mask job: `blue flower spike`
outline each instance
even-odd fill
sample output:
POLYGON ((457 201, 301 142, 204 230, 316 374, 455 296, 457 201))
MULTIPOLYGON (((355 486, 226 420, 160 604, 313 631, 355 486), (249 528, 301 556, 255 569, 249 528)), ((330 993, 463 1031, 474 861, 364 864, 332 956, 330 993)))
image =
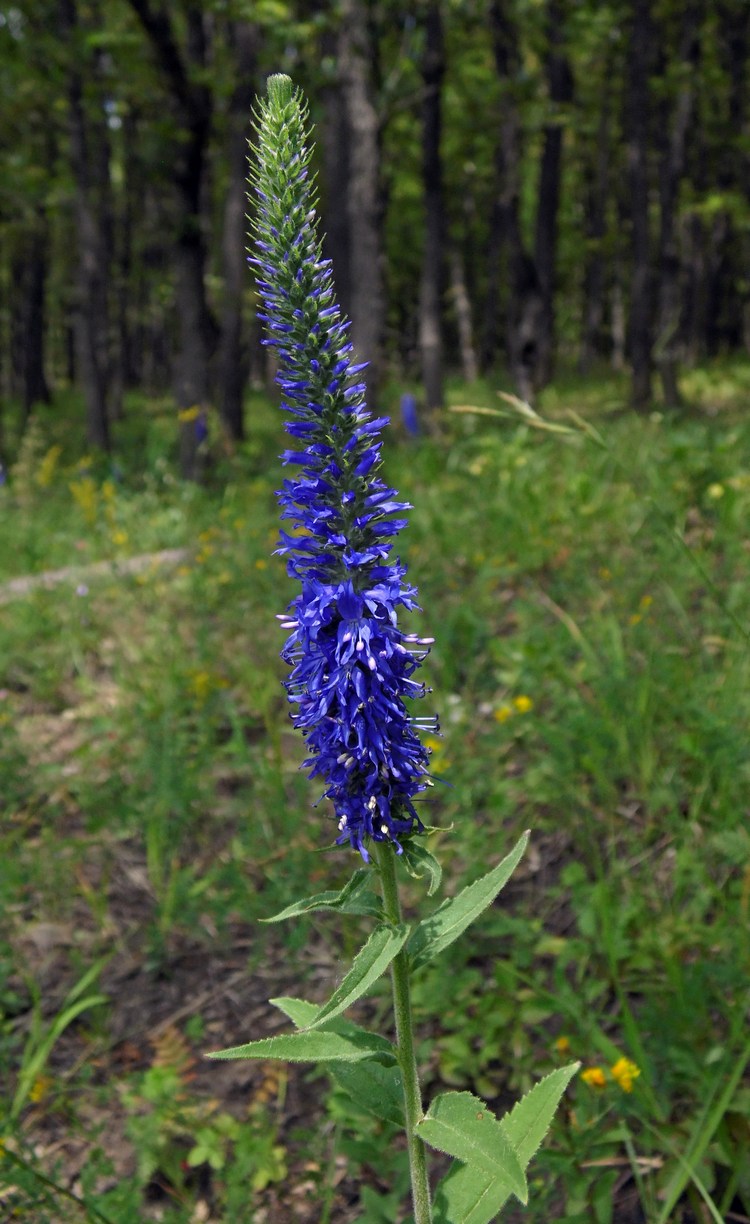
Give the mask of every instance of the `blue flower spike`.
POLYGON ((406 581, 406 567, 392 554, 393 540, 407 523, 404 513, 412 507, 380 479, 381 430, 389 418, 373 418, 365 405, 364 363, 357 363, 348 336, 349 323, 336 304, 330 260, 324 259, 317 228, 316 195, 312 174, 307 105, 287 75, 271 76, 257 116, 257 156, 250 175, 259 203, 253 229, 257 254, 249 260, 255 267, 267 345, 275 350, 287 432, 295 443, 281 458, 294 471, 277 494, 284 523, 277 552, 286 557, 288 574, 300 582, 301 591, 280 621, 289 634, 281 655, 292 666, 286 685, 295 723, 305 737, 309 754, 304 764, 311 778, 322 778, 338 824, 337 844, 349 844, 368 862, 367 842, 388 842, 401 854, 403 839, 424 831, 414 800, 430 786, 429 753, 418 732, 437 732, 437 718, 412 716, 409 704, 428 690, 414 676, 433 640, 404 632, 398 625, 398 612, 416 609, 416 589, 406 581))

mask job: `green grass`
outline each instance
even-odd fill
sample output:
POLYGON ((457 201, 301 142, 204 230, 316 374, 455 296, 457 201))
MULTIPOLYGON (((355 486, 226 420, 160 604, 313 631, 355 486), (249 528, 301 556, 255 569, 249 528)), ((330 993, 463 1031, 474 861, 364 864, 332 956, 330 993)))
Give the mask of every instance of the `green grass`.
MULTIPOLYGON (((446 412, 438 436, 407 442, 394 427, 386 436, 386 476, 415 505, 401 550, 421 593, 420 628, 437 639, 427 668, 443 730, 433 756, 438 785, 427 813, 450 891, 501 858, 526 826, 534 835, 524 868, 469 942, 450 949, 451 997, 445 1000, 445 966, 424 973, 415 990, 427 1091, 458 1084, 503 1106, 570 1053, 603 1072, 602 1088, 578 1078, 534 1172, 528 1220, 616 1221, 637 1202, 648 1224, 750 1214, 750 1090, 744 1022, 748 1002, 750 877, 749 780, 750 365, 737 362, 694 372, 684 382, 692 406, 680 414, 631 415, 618 379, 562 379, 543 397, 540 412, 574 432, 554 435, 507 416, 446 412), (624 1055, 641 1071, 627 1093, 610 1070, 624 1055)), ((254 923, 298 895, 342 882, 350 861, 317 853, 331 832, 299 767, 304 748, 288 727, 276 616, 292 592, 274 548, 281 434, 277 411, 257 396, 249 414, 251 443, 231 457, 219 445, 205 487, 185 486, 175 474, 168 406, 133 401, 120 430, 115 468, 85 456, 66 422, 73 402, 45 411, 18 450, 11 483, 0 490, 0 579, 177 547, 189 550, 183 564, 73 580, 5 603, 0 616, 0 888, 4 912, 0 950, 0 1075, 18 1104, 4 1131, 16 1207, 39 1221, 88 1218, 65 1194, 67 1149, 55 1159, 53 1135, 76 1133, 89 1159, 76 1193, 116 1224, 133 1218, 187 1220, 209 1184, 217 1219, 230 1220, 241 1195, 276 1209, 286 1176, 312 1182, 312 1219, 349 1219, 332 1188, 333 1152, 311 1131, 295 1136, 285 1122, 282 1088, 272 1091, 238 1132, 225 1085, 190 1070, 201 1050, 246 1039, 239 1014, 221 1028, 196 980, 194 1006, 178 989, 186 945, 204 966, 206 983, 247 964, 248 978, 276 957, 283 980, 311 978, 331 938, 346 955, 358 932, 312 924, 272 937, 254 923), (129 1065, 118 984, 128 957, 138 963, 137 990, 176 993, 170 1043, 150 1047, 139 1030, 129 1065), (88 994, 106 996, 67 1023, 72 991, 105 959, 88 994), (110 1175, 106 1130, 126 1135, 133 1155, 129 1168, 110 1175)), ((334 1091, 326 1107, 367 1221, 395 1219, 404 1175, 397 1146, 384 1166, 373 1122, 357 1118, 334 1091)), ((452 405, 507 409, 490 388, 454 386, 452 405)), ((324 1080, 305 1090, 325 1101, 324 1080)))

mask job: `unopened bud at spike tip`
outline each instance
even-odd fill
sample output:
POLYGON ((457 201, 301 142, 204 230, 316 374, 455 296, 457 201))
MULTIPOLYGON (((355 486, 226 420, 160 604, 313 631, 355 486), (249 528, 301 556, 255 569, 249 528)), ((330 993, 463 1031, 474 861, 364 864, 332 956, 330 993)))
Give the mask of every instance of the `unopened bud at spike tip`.
POLYGON ((284 106, 293 98, 293 84, 291 78, 285 74, 272 74, 267 80, 267 92, 270 103, 279 106, 284 106))

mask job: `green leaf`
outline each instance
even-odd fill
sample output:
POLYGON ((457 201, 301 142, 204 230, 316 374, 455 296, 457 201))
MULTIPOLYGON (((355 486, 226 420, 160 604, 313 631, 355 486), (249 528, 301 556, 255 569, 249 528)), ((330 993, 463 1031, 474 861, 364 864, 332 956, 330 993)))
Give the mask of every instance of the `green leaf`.
POLYGON ((269 1002, 291 1020, 297 1029, 303 1029, 307 1027, 310 1020, 320 1011, 320 1005, 292 997, 283 996, 270 999, 269 1002))
POLYGON ((416 968, 428 962, 458 938, 465 929, 488 907, 509 879, 525 851, 529 836, 527 831, 508 856, 490 872, 462 890, 456 897, 447 900, 429 917, 421 922, 415 929, 408 946, 412 959, 412 967, 416 968))
MULTIPOLYGON (((325 1022, 324 1029, 354 1039, 358 1037, 367 1039, 375 1049, 380 1063, 395 1064, 397 1060, 393 1044, 386 1038, 378 1034, 372 1033, 342 1016, 325 1022)), ((297 1028, 306 1029, 311 1021, 318 1013, 320 1009, 318 1005, 302 1000, 286 997, 270 999, 270 1003, 290 1018, 297 1028)))
MULTIPOLYGON (((453 1166, 437 1187, 435 1197, 435 1224, 487 1224, 498 1215, 511 1195, 505 1183, 476 1167, 464 1164, 453 1166)), ((525 1169, 538 1148, 551 1122, 563 1092, 581 1064, 577 1063, 555 1071, 536 1084, 525 1097, 521 1099, 510 1113, 499 1120, 499 1126, 514 1149, 521 1166, 525 1169)))
POLYGON ((382 1054, 381 1038, 361 1030, 353 1035, 327 1030, 286 1034, 260 1040, 243 1045, 209 1053, 207 1057, 213 1059, 278 1059, 295 1062, 308 1061, 312 1062, 338 1060, 345 1061, 355 1061, 382 1054))
POLYGON ((414 840, 408 840, 403 843, 403 861, 409 874, 414 878, 420 879, 428 874, 430 882, 428 886, 427 895, 432 896, 436 891, 440 884, 442 876, 442 868, 440 864, 421 842, 414 840))
POLYGON ((580 1063, 576 1062, 552 1072, 540 1081, 516 1104, 511 1112, 500 1119, 500 1126, 516 1152, 522 1166, 526 1168, 548 1130, 565 1089, 580 1067, 580 1063))
POLYGON ((505 1185, 476 1167, 457 1163, 452 1166, 448 1173, 437 1186, 434 1200, 435 1224, 489 1224, 499 1213, 510 1195, 505 1185))
POLYGON ((377 1061, 371 1059, 357 1063, 335 1063, 329 1069, 333 1078, 352 1098, 358 1106, 379 1119, 403 1128, 404 1122, 402 1077, 399 1066, 384 1066, 377 1061))
POLYGON ((294 903, 273 916, 259 921, 269 924, 321 910, 327 910, 372 916, 382 920, 383 914, 381 899, 369 888, 372 873, 366 869, 358 869, 340 892, 330 890, 320 893, 294 903))
POLYGON ((433 1101, 427 1114, 417 1125, 416 1129, 420 1138, 434 1147, 489 1175, 492 1180, 504 1184, 506 1190, 513 1193, 525 1204, 528 1200, 528 1190, 524 1170, 514 1149, 495 1116, 481 1100, 468 1092, 451 1092, 439 1096, 433 1101))
POLYGON ((337 989, 308 1024, 307 1028, 314 1028, 337 1016, 364 994, 384 972, 404 945, 410 932, 410 926, 404 924, 397 926, 383 926, 376 928, 365 945, 355 958, 349 971, 337 989))

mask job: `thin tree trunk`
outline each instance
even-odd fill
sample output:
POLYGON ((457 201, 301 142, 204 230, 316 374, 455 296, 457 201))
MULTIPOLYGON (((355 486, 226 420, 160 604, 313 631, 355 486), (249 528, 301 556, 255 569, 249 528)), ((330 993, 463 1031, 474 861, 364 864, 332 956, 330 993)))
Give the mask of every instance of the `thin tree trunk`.
POLYGON ((352 338, 359 359, 369 361, 368 384, 371 402, 376 402, 380 378, 381 356, 385 316, 385 300, 383 279, 380 192, 380 145, 378 117, 372 96, 369 67, 374 56, 369 40, 366 13, 361 0, 342 0, 341 8, 342 20, 339 43, 339 59, 349 134, 348 212, 350 239, 350 273, 352 338))
POLYGON ((78 359, 83 381, 87 413, 87 438, 92 447, 108 451, 111 445, 109 391, 110 367, 108 325, 108 256, 110 249, 107 226, 112 220, 107 214, 103 179, 108 176, 109 149, 104 121, 89 122, 84 106, 79 17, 75 0, 59 0, 60 23, 68 44, 68 99, 71 161, 75 183, 75 210, 79 260, 76 332, 78 359))
POLYGON ((20 397, 24 422, 38 402, 49 403, 50 395, 45 373, 46 303, 46 287, 49 253, 49 225, 45 210, 40 204, 34 209, 34 219, 20 236, 20 247, 11 262, 10 277, 10 391, 20 397))
POLYGON ((548 50, 546 68, 549 100, 553 110, 552 121, 545 125, 538 194, 535 241, 535 262, 539 280, 541 303, 538 349, 538 383, 543 386, 551 379, 555 342, 555 281, 563 140, 562 109, 573 99, 573 78, 568 58, 561 49, 564 37, 564 8, 560 0, 548 0, 546 14, 548 50))
POLYGON ((660 167, 660 229, 658 259, 659 282, 657 363, 661 379, 665 403, 669 407, 678 406, 682 402, 677 380, 678 351, 681 329, 680 262, 676 221, 679 190, 685 170, 688 131, 694 108, 694 82, 697 73, 699 48, 698 35, 699 7, 693 2, 684 9, 680 59, 684 67, 684 78, 675 101, 671 125, 661 125, 666 134, 660 167))
POLYGON ((191 0, 186 7, 186 31, 184 47, 179 47, 169 13, 165 7, 152 8, 151 0, 129 0, 150 42, 157 61, 162 70, 180 130, 174 151, 174 177, 178 210, 175 261, 179 346, 175 376, 175 392, 181 419, 180 449, 182 473, 188 478, 198 477, 200 444, 205 434, 210 385, 210 360, 216 346, 217 329, 208 307, 205 282, 206 252, 203 228, 202 201, 212 117, 212 100, 209 86, 194 78, 205 74, 207 63, 207 40, 204 10, 198 0, 191 0))
POLYGON ((458 251, 454 249, 451 253, 450 261, 451 279, 451 291, 458 332, 460 357, 463 377, 468 382, 475 382, 479 376, 479 366, 474 339, 471 304, 465 278, 463 261, 458 251))
POLYGON ((595 360, 604 357, 609 347, 605 339, 606 297, 607 278, 603 247, 607 229, 606 222, 611 160, 610 149, 611 99, 611 65, 607 65, 610 71, 605 71, 602 86, 602 97, 595 144, 590 163, 585 167, 584 212, 584 225, 586 240, 586 259, 583 282, 583 319, 580 367, 583 372, 588 371, 595 360))
POLYGON ((520 220, 520 180, 521 140, 520 119, 512 88, 520 66, 517 30, 510 11, 509 0, 491 0, 489 11, 492 45, 498 74, 503 86, 502 108, 499 126, 499 138, 496 154, 500 194, 499 206, 502 219, 501 223, 509 255, 509 275, 511 291, 508 309, 508 353, 512 376, 519 395, 528 402, 532 401, 540 383, 540 357, 539 344, 542 326, 543 301, 537 268, 524 243, 520 220))
POLYGON ((625 128, 631 227, 631 255, 632 261, 629 330, 629 350, 632 372, 632 397, 634 408, 645 409, 650 405, 652 392, 653 294, 649 224, 649 138, 650 116, 649 77, 653 31, 650 12, 651 0, 632 0, 629 43, 626 118, 625 128))
POLYGON ((442 17, 439 0, 430 0, 425 17, 425 47, 421 68, 424 88, 423 101, 422 171, 425 215, 425 232, 420 291, 419 342, 425 399, 428 412, 443 407, 441 292, 442 288, 444 224, 442 165, 440 146, 442 122, 442 85, 446 67, 442 17))

